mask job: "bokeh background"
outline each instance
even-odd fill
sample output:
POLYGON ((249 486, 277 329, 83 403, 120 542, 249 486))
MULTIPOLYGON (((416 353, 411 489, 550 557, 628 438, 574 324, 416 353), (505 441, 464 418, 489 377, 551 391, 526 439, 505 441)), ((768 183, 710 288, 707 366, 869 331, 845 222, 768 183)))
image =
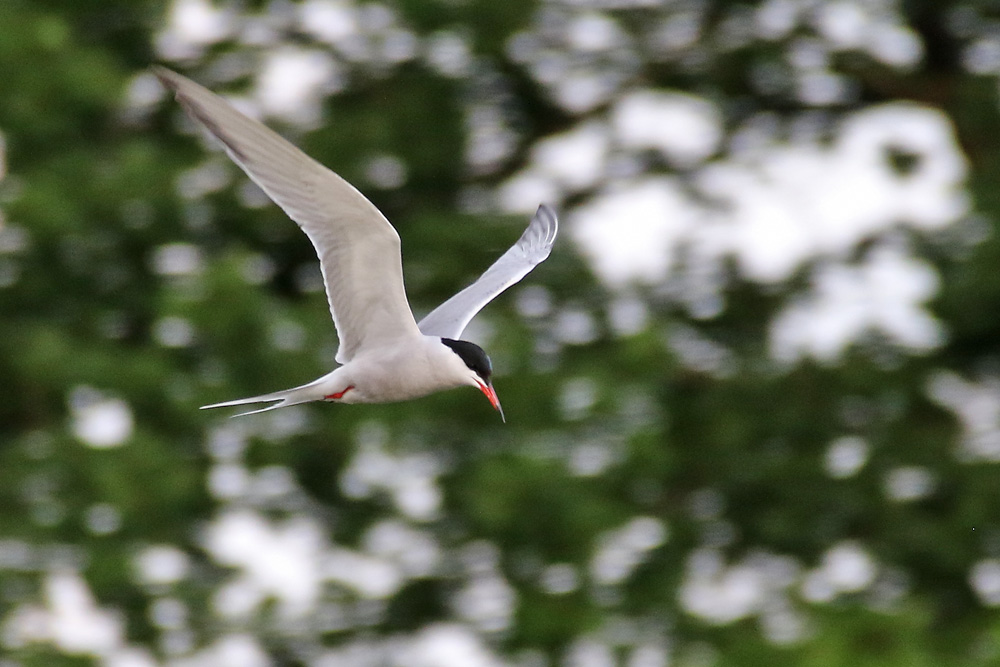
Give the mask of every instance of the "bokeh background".
POLYGON ((993 3, 880 0, 271 0, 2 0, 0 21, 0 667, 693 667, 749 665, 980 665, 1000 662, 1000 106, 1000 14, 993 3), (561 211, 562 232, 551 258, 482 313, 466 334, 491 352, 508 424, 471 388, 386 407, 307 405, 234 420, 198 405, 297 385, 330 370, 337 344, 312 247, 292 222, 191 125, 149 72, 153 62, 184 72, 270 124, 367 193, 400 231, 408 294, 418 317, 473 279, 517 238, 540 201, 561 211))

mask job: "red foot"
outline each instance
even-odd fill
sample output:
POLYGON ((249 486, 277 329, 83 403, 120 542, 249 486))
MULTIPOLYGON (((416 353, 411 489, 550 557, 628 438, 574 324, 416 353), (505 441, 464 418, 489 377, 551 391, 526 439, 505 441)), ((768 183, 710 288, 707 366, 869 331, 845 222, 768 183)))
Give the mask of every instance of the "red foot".
POLYGON ((332 400, 338 400, 342 398, 348 391, 354 389, 354 385, 350 385, 342 391, 331 394, 324 397, 325 399, 332 400))

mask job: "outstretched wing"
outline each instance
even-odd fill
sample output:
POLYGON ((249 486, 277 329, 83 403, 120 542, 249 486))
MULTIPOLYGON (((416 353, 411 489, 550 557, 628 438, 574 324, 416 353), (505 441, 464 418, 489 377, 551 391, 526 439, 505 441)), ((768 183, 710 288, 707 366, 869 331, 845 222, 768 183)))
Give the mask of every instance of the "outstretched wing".
POLYGON ((263 124, 244 115, 220 97, 190 80, 169 70, 157 67, 155 73, 166 87, 173 91, 186 112, 222 143, 231 159, 302 228, 314 246, 319 258, 330 308, 340 341, 336 360, 344 364, 362 350, 386 344, 400 338, 418 336, 419 332, 406 298, 403 284, 399 236, 383 215, 356 189, 336 174, 309 157, 263 124))
POLYGON ((538 209, 526 230, 515 244, 509 249, 472 284, 443 303, 421 320, 418 325, 422 334, 454 339, 458 339, 472 318, 485 306, 505 290, 519 281, 536 266, 548 257, 557 234, 558 222, 555 212, 544 203, 538 209))

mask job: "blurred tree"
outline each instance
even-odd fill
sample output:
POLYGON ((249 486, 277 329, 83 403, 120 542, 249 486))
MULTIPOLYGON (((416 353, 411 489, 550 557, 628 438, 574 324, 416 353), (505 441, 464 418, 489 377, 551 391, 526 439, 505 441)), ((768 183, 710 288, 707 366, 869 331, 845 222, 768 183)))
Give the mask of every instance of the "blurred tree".
POLYGON ((380 665, 458 666, 897 665, 992 664, 1000 651, 1000 496, 993 490, 1000 451, 1000 242, 997 238, 999 17, 982 3, 767 0, 763 2, 357 2, 353 0, 108 2, 6 0, 0 8, 0 636, 0 667, 217 667, 380 665), (468 283, 514 240, 540 200, 562 210, 562 235, 551 259, 478 317, 468 334, 491 353, 509 423, 504 426, 475 392, 455 391, 396 406, 299 406, 233 421, 198 405, 298 384, 330 368, 336 344, 313 251, 295 225, 193 128, 147 70, 162 62, 235 99, 363 190, 400 230, 408 294, 419 315, 468 283))

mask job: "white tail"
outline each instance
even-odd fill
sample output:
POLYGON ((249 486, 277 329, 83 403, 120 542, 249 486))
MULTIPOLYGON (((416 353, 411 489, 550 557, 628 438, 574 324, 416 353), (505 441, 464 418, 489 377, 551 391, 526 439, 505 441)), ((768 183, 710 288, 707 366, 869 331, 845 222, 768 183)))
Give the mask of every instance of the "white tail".
POLYGON ((276 402, 272 405, 262 408, 236 414, 232 417, 243 416, 318 400, 324 398, 322 392, 316 389, 317 385, 329 376, 325 376, 307 384, 293 388, 257 396, 237 399, 203 406, 199 409, 209 409, 268 402, 276 402))

